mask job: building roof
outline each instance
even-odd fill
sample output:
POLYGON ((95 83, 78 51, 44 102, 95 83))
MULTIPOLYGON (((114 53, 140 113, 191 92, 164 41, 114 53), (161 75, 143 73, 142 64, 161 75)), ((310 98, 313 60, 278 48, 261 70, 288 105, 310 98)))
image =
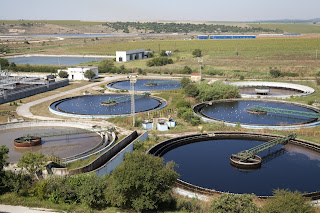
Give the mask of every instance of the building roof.
POLYGON ((131 54, 144 52, 146 50, 144 49, 136 49, 136 50, 122 51, 115 51, 118 52, 126 52, 126 54, 131 54))

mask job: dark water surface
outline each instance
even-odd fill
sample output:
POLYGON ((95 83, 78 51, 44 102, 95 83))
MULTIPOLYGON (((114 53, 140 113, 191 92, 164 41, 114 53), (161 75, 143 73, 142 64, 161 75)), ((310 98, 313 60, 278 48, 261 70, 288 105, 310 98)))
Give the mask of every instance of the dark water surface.
POLYGON ((203 108, 202 113, 214 119, 225 120, 223 121, 246 124, 269 125, 289 125, 310 122, 315 119, 312 118, 281 114, 269 113, 260 115, 247 113, 247 110, 252 107, 257 105, 276 108, 309 112, 313 112, 315 111, 306 108, 289 104, 271 102, 255 101, 234 101, 232 102, 214 103, 203 108))
MULTIPOLYGON (((96 95, 92 96, 88 96, 76 97, 65 101, 55 106, 62 111, 77 114, 100 115, 126 114, 131 113, 131 96, 127 95, 96 95), (120 97, 124 98, 123 100, 119 100, 117 105, 111 106, 104 106, 100 103, 113 98, 118 98, 120 97)), ((165 105, 165 103, 161 103, 157 100, 150 97, 135 96, 135 108, 136 112, 140 112, 152 109, 156 107, 160 104, 159 108, 165 105)), ((51 109, 52 108, 56 110, 54 105, 51 105, 51 109)))
MULTIPOLYGON (((182 88, 179 81, 171 80, 150 79, 149 79, 139 79, 135 84, 135 90, 144 91, 154 91, 167 90, 178 89, 182 88), (144 85, 150 83, 154 83, 158 84, 154 86, 145 86, 147 85, 144 85)), ((130 81, 119 81, 119 82, 107 84, 110 86, 117 89, 121 89, 130 90, 130 81)))
POLYGON ((320 190, 320 154, 316 152, 290 144, 285 146, 279 145, 258 154, 263 160, 262 166, 259 170, 247 171, 239 170, 232 167, 229 159, 231 155, 253 147, 262 143, 261 141, 235 139, 231 140, 216 140, 206 141, 185 145, 172 150, 167 153, 163 156, 166 162, 172 160, 178 164, 177 172, 181 175, 180 179, 189 183, 202 187, 226 192, 239 193, 253 193, 257 195, 264 196, 272 195, 272 191, 277 188, 295 190, 302 192, 312 192, 320 190), (269 153, 275 153, 267 158, 262 158, 269 153))

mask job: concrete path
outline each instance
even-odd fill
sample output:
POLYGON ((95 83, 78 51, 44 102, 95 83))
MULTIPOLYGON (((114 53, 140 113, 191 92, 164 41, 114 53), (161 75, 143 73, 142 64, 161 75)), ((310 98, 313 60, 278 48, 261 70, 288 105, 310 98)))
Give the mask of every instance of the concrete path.
POLYGON ((98 82, 87 85, 77 88, 63 92, 47 97, 40 99, 24 104, 20 105, 22 106, 17 107, 17 114, 20 116, 32 119, 43 120, 63 120, 61 119, 53 118, 49 117, 39 116, 33 115, 30 111, 30 107, 44 102, 70 94, 92 87, 109 82, 110 81, 119 79, 124 78, 124 76, 120 76, 119 75, 115 76, 108 76, 104 78, 104 81, 100 82, 98 82))
POLYGON ((57 213, 58 211, 51 210, 49 209, 38 208, 34 208, 19 206, 4 205, 0 205, 0 213, 57 213))

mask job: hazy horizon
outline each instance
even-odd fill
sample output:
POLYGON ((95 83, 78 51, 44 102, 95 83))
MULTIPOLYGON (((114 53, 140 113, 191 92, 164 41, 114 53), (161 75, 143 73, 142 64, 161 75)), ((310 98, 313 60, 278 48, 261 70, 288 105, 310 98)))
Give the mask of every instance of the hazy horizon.
POLYGON ((152 2, 145 0, 140 0, 137 2, 126 0, 118 2, 107 0, 93 0, 89 1, 81 0, 69 0, 65 1, 59 0, 52 1, 28 0, 27 2, 22 0, 4 0, 1 4, 2 10, 0 16, 0 20, 17 20, 21 19, 30 20, 71 20, 94 21, 203 21, 226 22, 247 22, 269 20, 292 19, 311 19, 319 17, 318 7, 320 9, 320 1, 314 0, 309 0, 308 3, 304 2, 295 2, 287 0, 278 1, 272 0, 263 2, 252 0, 247 0, 244 2, 233 0, 223 2, 208 0, 203 0, 201 3, 189 0, 182 1, 178 0, 173 1, 167 0, 152 2))

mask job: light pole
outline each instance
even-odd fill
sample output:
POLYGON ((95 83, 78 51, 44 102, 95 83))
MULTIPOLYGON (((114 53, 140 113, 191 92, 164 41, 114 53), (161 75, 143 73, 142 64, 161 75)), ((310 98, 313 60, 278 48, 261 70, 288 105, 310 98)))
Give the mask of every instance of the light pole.
POLYGON ((136 83, 138 75, 133 76, 130 75, 126 77, 130 79, 130 84, 131 100, 131 114, 133 118, 133 128, 135 125, 135 103, 134 88, 134 84, 136 83))
POLYGON ((200 66, 200 78, 199 85, 201 83, 202 75, 201 70, 203 61, 203 57, 198 57, 198 62, 200 66))

